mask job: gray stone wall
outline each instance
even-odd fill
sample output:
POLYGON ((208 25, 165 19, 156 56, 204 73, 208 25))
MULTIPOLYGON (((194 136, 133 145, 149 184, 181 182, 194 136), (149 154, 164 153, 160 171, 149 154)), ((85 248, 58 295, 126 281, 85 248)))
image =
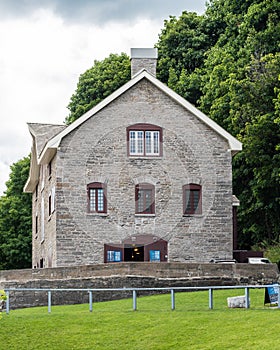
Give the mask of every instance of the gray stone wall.
POLYGON ((231 155, 226 141, 219 136, 211 129, 146 80, 143 80, 64 138, 57 154, 56 193, 56 257, 54 253, 52 266, 61 266, 100 263, 104 261, 103 252, 105 243, 120 243, 126 238, 139 234, 151 234, 168 241, 168 260, 182 262, 207 262, 213 258, 232 258, 232 188, 231 155), (126 128, 136 123, 148 123, 157 125, 163 128, 163 157, 141 158, 127 156, 126 128), (95 181, 107 183, 108 214, 104 215, 87 214, 87 184, 95 181), (135 216, 135 184, 145 182, 155 185, 155 216, 135 216), (182 186, 189 183, 196 183, 202 185, 202 215, 190 216, 183 216, 183 201, 182 186))
POLYGON ((134 77, 140 71, 145 68, 148 72, 155 76, 156 76, 156 73, 157 59, 147 58, 141 58, 135 59, 131 59, 131 76, 134 77))
POLYGON ((35 191, 32 196, 33 204, 33 212, 32 256, 32 264, 33 268, 44 267, 51 267, 56 266, 56 193, 56 161, 57 157, 56 156, 52 159, 51 166, 51 175, 49 175, 48 166, 47 164, 41 165, 39 182, 37 196, 35 191), (51 212, 49 216, 49 197, 52 196, 51 212), (38 229, 36 233, 36 216, 38 216, 38 229))
MULTIPOLYGON (((0 289, 11 288, 43 288, 47 289, 64 288, 94 289, 99 288, 147 288, 170 287, 188 287, 219 286, 269 284, 279 282, 279 271, 276 264, 253 265, 249 264, 213 264, 169 263, 122 263, 118 264, 108 264, 81 266, 59 268, 0 271, 0 289)), ((10 291, 10 305, 11 309, 34 306, 47 305, 48 297, 46 291, 10 291)), ((89 297, 87 292, 52 292, 52 305, 88 303, 89 297)), ((93 302, 132 297, 132 292, 102 291, 93 293, 93 302)), ((148 292, 138 292, 138 295, 144 295, 148 292)))

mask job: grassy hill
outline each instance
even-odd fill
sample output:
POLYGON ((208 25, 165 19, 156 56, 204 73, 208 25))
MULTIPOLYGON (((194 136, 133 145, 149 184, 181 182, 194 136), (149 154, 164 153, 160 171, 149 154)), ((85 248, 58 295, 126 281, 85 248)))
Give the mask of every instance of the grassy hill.
POLYGON ((264 306, 264 289, 250 290, 251 309, 228 309, 226 300, 228 296, 242 295, 243 290, 224 290, 214 291, 214 310, 208 310, 208 292, 176 293, 176 309, 171 311, 170 294, 137 298, 137 311, 132 310, 132 299, 99 303, 93 304, 93 312, 89 313, 89 305, 58 306, 52 307, 52 311, 49 315, 47 307, 41 307, 28 309, 12 310, 9 315, 4 314, 0 322, 1 349, 10 350, 57 349, 61 350, 82 349, 94 350, 105 349, 131 350, 198 349, 213 349, 217 350, 238 349, 270 350, 279 349, 280 310, 264 306))

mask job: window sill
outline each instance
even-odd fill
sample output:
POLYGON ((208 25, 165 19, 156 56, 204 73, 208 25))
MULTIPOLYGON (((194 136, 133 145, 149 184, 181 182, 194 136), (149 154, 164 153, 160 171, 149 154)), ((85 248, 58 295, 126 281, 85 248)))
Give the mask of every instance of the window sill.
POLYGON ((94 212, 90 213, 92 212, 87 212, 87 215, 90 216, 102 217, 106 217, 110 215, 107 213, 98 213, 94 212))
POLYGON ((201 218, 205 216, 202 214, 184 214, 183 217, 192 217, 201 218))
POLYGON ((157 215, 153 214, 135 214, 135 217, 154 217, 157 215))
POLYGON ((164 157, 161 155, 157 155, 159 156, 153 155, 155 156, 150 156, 144 155, 146 156, 136 155, 128 155, 129 159, 133 160, 138 159, 142 159, 147 160, 154 159, 152 160, 157 159, 161 159, 164 157))

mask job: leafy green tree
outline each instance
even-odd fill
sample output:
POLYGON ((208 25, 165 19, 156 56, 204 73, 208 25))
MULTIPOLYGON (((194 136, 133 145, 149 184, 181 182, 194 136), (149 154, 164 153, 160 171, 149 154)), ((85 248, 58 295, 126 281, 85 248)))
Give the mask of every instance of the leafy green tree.
POLYGON ((204 17, 200 16, 193 12, 188 12, 184 11, 178 19, 172 15, 169 20, 164 22, 164 27, 161 32, 157 45, 159 56, 158 63, 157 76, 162 82, 167 83, 173 89, 191 102, 195 104, 200 94, 200 83, 199 74, 196 74, 196 70, 200 68, 204 61, 205 52, 212 46, 216 39, 212 26, 210 31, 210 27, 204 17))
POLYGON ((242 202, 239 211, 239 236, 241 248, 248 248, 252 245, 263 241, 272 242, 279 240, 280 225, 279 160, 279 124, 277 126, 276 91, 279 87, 278 77, 280 72, 279 50, 280 32, 279 20, 280 8, 279 2, 274 0, 246 1, 224 1, 211 1, 209 11, 223 17, 225 26, 215 46, 210 49, 205 60, 202 81, 202 95, 199 102, 201 108, 222 126, 235 135, 243 142, 243 151, 234 158, 234 191, 242 202))
POLYGON ((173 17, 166 21, 157 45, 159 49, 159 78, 181 95, 196 105, 213 119, 243 142, 243 151, 234 158, 233 166, 234 182, 234 191, 242 202, 239 211, 239 228, 240 248, 246 248, 263 241, 270 243, 279 240, 280 225, 279 172, 279 152, 280 148, 279 131, 280 120, 279 81, 280 4, 278 0, 209 0, 205 15, 199 16, 185 12, 177 19, 173 17))
MULTIPOLYGON (((265 65, 262 61, 263 57, 270 53, 274 54, 279 51, 280 33, 280 5, 278 1, 274 0, 249 0, 251 1, 212 0, 207 10, 208 16, 218 17, 219 21, 223 21, 224 30, 220 35, 216 43, 207 53, 205 57, 204 65, 201 79, 202 83, 202 96, 198 104, 208 115, 231 132, 231 118, 229 114, 232 109, 231 94, 232 85, 247 78, 248 74, 247 66, 250 66, 253 74, 254 68, 261 72, 259 64, 265 65)), ((243 89, 244 99, 249 98, 246 91, 243 89)), ((269 93, 269 99, 274 97, 269 93)))
POLYGON ((128 56, 124 52, 121 55, 111 54, 102 61, 95 60, 92 68, 88 69, 85 73, 81 74, 77 86, 76 92, 72 95, 68 108, 70 112, 69 116, 65 119, 66 124, 70 124, 109 95, 116 90, 130 79, 130 61, 128 56))
POLYGON ((235 107, 231 114, 235 123, 240 125, 240 136, 243 142, 244 149, 235 167, 235 190, 243 203, 240 215, 240 221, 244 241, 260 242, 265 241, 271 243, 279 240, 280 216, 280 154, 279 150, 280 138, 280 130, 277 115, 278 92, 280 85, 278 77, 280 73, 280 54, 270 54, 265 56, 258 62, 253 62, 253 66, 248 67, 248 75, 236 85, 231 101, 235 107), (243 172, 243 167, 240 163, 241 158, 246 168, 246 176, 243 172), (244 177, 243 181, 239 181, 244 177))
POLYGON ((10 177, 6 184, 7 188, 6 192, 0 199, 0 269, 15 269, 31 267, 31 256, 32 250, 31 246, 32 236, 32 200, 30 194, 23 193, 23 188, 29 174, 30 157, 25 157, 12 165, 11 170, 10 177))

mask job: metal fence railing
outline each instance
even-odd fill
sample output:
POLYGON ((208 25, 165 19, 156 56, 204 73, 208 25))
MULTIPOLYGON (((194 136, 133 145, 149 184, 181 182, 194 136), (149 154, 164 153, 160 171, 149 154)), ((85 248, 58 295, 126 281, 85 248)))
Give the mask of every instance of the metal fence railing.
MULTIPOLYGON (((195 291, 208 290, 208 303, 209 309, 213 309, 214 290, 233 289, 245 289, 245 308, 249 309, 250 305, 250 289, 257 289, 266 288, 274 291, 274 301, 276 305, 277 303, 280 310, 280 284, 270 284, 268 285, 249 285, 227 286, 214 286, 192 287, 173 287, 151 288, 107 288, 87 289, 69 288, 65 289, 61 288, 10 288, 4 289, 7 297, 6 302, 6 313, 9 314, 11 305, 10 302, 10 293, 25 292, 33 291, 34 292, 47 292, 47 296, 48 312, 51 313, 52 301, 52 293, 55 292, 63 293, 64 292, 85 292, 89 295, 88 299, 89 303, 89 311, 92 312, 93 310, 93 292, 131 292, 133 305, 132 303, 133 310, 137 310, 137 292, 144 292, 142 291, 154 292, 152 291, 165 293, 170 292, 171 298, 171 310, 175 310, 175 292, 182 291, 195 291)), ((36 306, 34 302, 34 306, 36 306)))

